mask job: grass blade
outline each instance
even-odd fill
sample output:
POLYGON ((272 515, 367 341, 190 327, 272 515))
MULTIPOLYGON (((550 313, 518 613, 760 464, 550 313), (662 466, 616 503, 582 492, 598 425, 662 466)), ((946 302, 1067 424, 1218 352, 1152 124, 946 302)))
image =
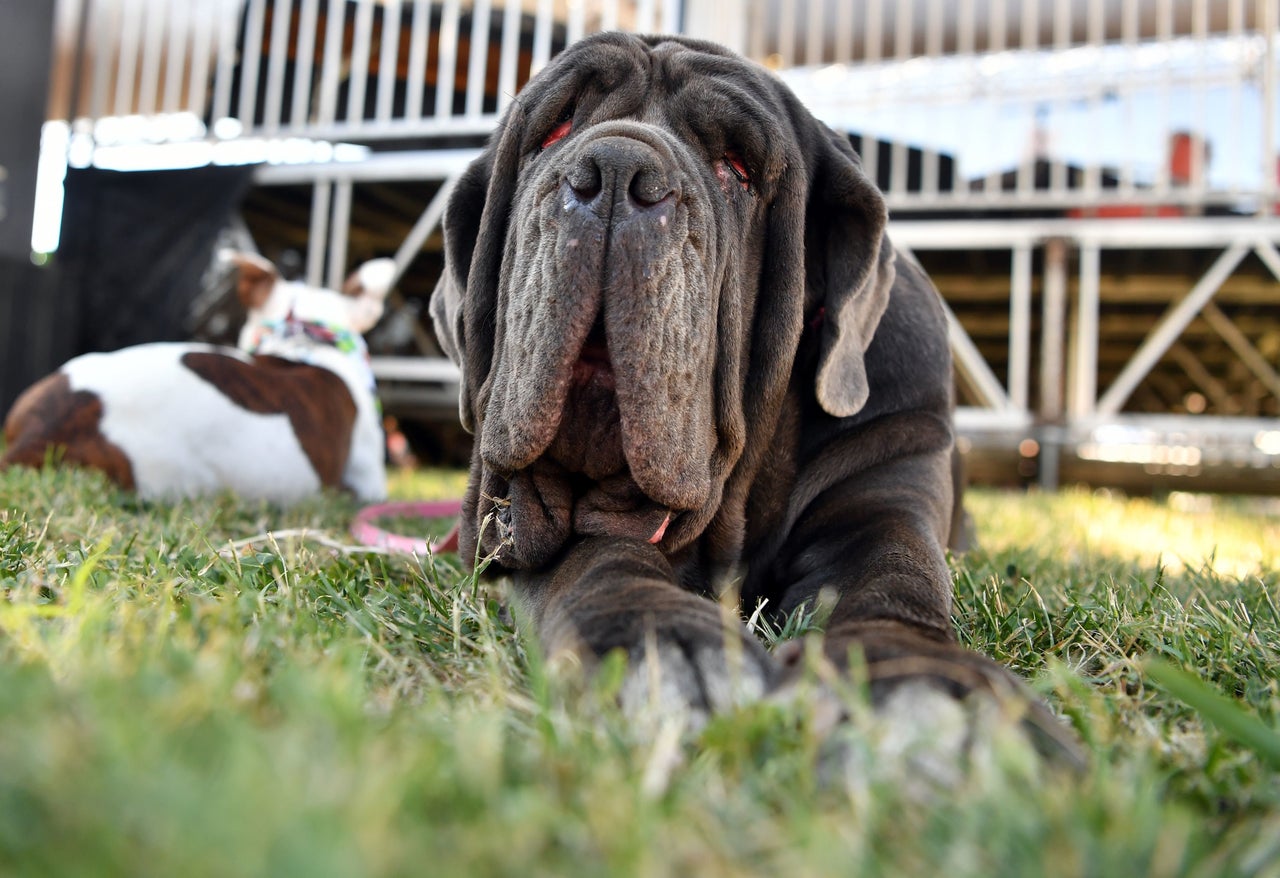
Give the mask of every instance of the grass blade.
POLYGON ((1270 727, 1240 704, 1226 697, 1198 678, 1165 662, 1153 660, 1146 663, 1146 671, 1156 683, 1174 697, 1198 712, 1201 716, 1225 734, 1251 750, 1272 768, 1280 770, 1280 732, 1270 727))

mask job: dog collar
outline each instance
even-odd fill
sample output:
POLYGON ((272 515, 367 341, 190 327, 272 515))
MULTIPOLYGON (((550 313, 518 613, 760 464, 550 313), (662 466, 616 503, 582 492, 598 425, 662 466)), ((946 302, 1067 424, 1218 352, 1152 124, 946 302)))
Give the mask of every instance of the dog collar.
POLYGON ((284 319, 264 322, 259 326, 253 340, 245 351, 250 354, 261 353, 263 346, 272 340, 287 342, 304 338, 333 348, 345 354, 356 354, 368 358, 367 347, 361 335, 349 329, 319 322, 302 320, 290 313, 284 319))
POLYGON ((357 364, 363 383, 373 396, 377 411, 381 413, 381 402, 376 392, 376 382, 367 345, 362 335, 349 329, 321 322, 298 319, 291 310, 283 320, 265 321, 258 326, 253 338, 243 349, 246 354, 274 356, 300 363, 321 366, 326 364, 317 361, 317 353, 326 348, 330 348, 346 356, 353 364, 357 364))

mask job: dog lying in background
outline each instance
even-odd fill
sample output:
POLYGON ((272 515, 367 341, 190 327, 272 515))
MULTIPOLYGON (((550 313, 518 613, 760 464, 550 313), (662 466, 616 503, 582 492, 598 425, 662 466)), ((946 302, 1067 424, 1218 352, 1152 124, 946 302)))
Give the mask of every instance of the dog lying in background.
POLYGON ((224 253, 237 270, 236 292, 248 315, 236 348, 196 343, 154 343, 77 357, 26 390, 15 402, 3 425, 7 447, 0 464, 40 466, 49 461, 102 469, 115 483, 148 499, 169 500, 229 490, 245 498, 288 505, 327 487, 347 489, 363 501, 385 497, 384 440, 367 351, 361 335, 377 323, 396 271, 392 259, 367 261, 348 278, 341 292, 284 281, 271 263, 250 253, 224 253))

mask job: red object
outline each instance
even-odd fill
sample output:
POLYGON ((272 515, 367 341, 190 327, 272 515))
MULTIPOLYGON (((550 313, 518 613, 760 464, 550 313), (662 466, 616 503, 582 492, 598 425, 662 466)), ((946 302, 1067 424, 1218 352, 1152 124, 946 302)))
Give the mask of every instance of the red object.
POLYGON ((1080 208, 1072 208, 1067 211, 1067 216, 1074 219, 1089 218, 1132 218, 1155 217, 1177 217, 1185 215, 1183 208, 1175 205, 1161 205, 1116 203, 1080 208))
MULTIPOLYGON (((1175 185, 1189 185, 1192 181, 1192 173, 1193 153, 1196 141, 1192 135, 1186 132, 1176 132, 1170 137, 1169 172, 1171 182, 1175 185)), ((1207 147, 1201 151, 1207 154, 1207 147)))

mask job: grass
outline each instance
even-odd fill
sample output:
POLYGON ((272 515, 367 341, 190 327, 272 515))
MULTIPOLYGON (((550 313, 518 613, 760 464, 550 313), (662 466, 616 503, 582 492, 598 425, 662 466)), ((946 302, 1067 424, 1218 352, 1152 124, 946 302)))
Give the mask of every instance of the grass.
MULTIPOLYGON (((641 735, 610 706, 610 672, 585 686, 551 674, 513 629, 496 591, 463 575, 452 561, 340 553, 307 538, 269 539, 263 533, 305 528, 341 543, 354 506, 332 497, 284 513, 222 500, 166 507, 140 504, 84 472, 0 473, 0 875, 227 876, 835 874, 896 875, 1280 875, 1279 684, 1280 517, 1238 501, 1177 498, 1161 503, 1076 491, 1053 496, 978 492, 970 499, 983 548, 955 562, 958 621, 966 641, 1018 669, 1072 723, 1092 753, 1082 775, 1059 774, 1010 745, 945 788, 920 796, 905 762, 883 758, 873 722, 860 713, 841 735, 858 771, 820 772, 826 750, 807 705, 758 704, 718 719, 691 740, 641 735)), ((457 474, 398 475, 393 492, 404 500, 458 493, 457 474)))

